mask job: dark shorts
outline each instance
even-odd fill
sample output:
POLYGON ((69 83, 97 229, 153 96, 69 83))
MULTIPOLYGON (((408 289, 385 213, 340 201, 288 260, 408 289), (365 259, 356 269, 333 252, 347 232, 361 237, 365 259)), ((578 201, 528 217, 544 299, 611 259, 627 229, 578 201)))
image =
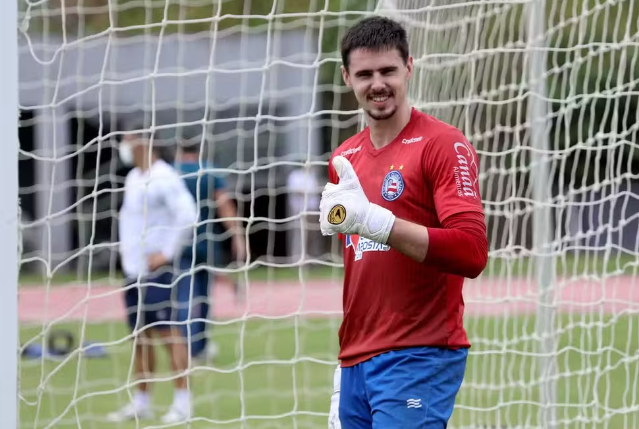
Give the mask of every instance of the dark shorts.
POLYGON ((468 349, 451 350, 440 348, 419 347, 393 351, 376 356, 355 366, 342 368, 341 373, 339 416, 342 428, 356 429, 445 429, 452 414, 456 396, 464 378, 468 349))
POLYGON ((164 272, 155 276, 145 278, 141 278, 139 282, 135 279, 126 281, 126 289, 124 295, 128 324, 131 331, 135 332, 146 326, 158 329, 166 329, 170 327, 170 322, 177 321, 177 307, 174 303, 176 298, 175 296, 175 288, 171 287, 175 276, 170 272, 164 272))

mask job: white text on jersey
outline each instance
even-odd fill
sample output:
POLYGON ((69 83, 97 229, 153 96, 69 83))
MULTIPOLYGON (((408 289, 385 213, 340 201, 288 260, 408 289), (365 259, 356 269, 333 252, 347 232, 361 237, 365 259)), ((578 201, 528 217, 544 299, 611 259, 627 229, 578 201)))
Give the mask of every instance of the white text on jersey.
POLYGON ((460 196, 477 197, 477 192, 475 191, 475 187, 477 180, 477 164, 472 153, 466 144, 457 142, 454 146, 458 161, 458 166, 454 167, 454 172, 457 189, 457 194, 460 196))
POLYGON ((361 145, 355 148, 352 148, 342 152, 342 153, 339 155, 344 156, 350 155, 357 152, 361 150, 361 145))
POLYGON ((423 136, 419 136, 421 137, 415 137, 408 139, 403 139, 402 142, 404 144, 410 144, 414 143, 419 142, 423 139, 423 136))
POLYGON ((364 252, 368 252, 381 251, 385 252, 390 250, 390 246, 379 243, 366 238, 361 237, 357 235, 346 235, 346 248, 353 247, 355 254, 355 261, 361 260, 364 252))

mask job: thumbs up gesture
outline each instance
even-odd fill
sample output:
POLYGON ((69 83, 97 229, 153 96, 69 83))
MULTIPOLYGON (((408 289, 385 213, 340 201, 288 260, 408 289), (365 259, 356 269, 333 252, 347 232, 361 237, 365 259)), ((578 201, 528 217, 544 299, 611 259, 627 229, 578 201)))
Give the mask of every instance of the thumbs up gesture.
POLYGON ((375 204, 370 203, 363 190, 351 163, 344 156, 337 156, 332 159, 332 164, 336 171, 339 178, 339 184, 327 183, 322 193, 320 204, 320 227, 323 235, 331 235, 338 233, 349 235, 359 235, 382 244, 386 244, 396 217, 387 209, 375 204))

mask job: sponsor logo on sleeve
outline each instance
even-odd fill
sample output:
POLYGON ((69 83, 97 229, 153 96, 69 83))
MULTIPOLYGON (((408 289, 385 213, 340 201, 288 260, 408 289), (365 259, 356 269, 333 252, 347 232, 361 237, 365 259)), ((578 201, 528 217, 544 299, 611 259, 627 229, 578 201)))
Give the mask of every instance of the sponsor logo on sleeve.
POLYGON ((475 198, 478 198, 477 186, 478 178, 478 168, 477 161, 472 151, 467 143, 458 142, 454 143, 454 148, 457 158, 457 165, 453 167, 453 170, 458 196, 463 196, 475 198))

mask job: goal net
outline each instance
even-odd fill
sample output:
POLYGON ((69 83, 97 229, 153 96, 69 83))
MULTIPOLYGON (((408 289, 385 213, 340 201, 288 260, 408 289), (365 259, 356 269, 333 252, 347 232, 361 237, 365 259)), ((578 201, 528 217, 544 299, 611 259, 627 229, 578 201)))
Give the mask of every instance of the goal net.
MULTIPOLYGON (((398 18, 408 29, 415 68, 409 95, 414 106, 460 128, 477 149, 491 255, 485 273, 465 285, 466 325, 472 345, 467 372, 450 428, 639 428, 639 297, 634 281, 639 254, 639 159, 637 155, 639 8, 631 1, 324 0, 227 0, 199 1, 19 0, 20 195, 19 374, 20 428, 168 427, 158 419, 118 424, 107 423, 104 416, 127 403, 136 388, 131 332, 126 327, 118 225, 125 176, 131 167, 123 163, 117 148, 130 123, 149 133, 167 162, 181 162, 178 141, 197 141, 203 171, 222 179, 244 231, 237 238, 219 215, 225 211, 217 199, 198 202, 210 206, 213 220, 199 219, 211 248, 206 265, 213 277, 206 333, 212 353, 189 362, 189 387, 194 403, 193 428, 325 428, 338 347, 342 278, 341 250, 337 239, 320 236, 317 223, 317 196, 326 180, 326 162, 332 150, 361 127, 361 116, 340 74, 339 42, 347 27, 370 13, 398 18), (234 239, 248 245, 247 260, 234 261, 234 239)), ((158 418, 173 402, 173 375, 163 348, 152 379, 153 405, 158 418)), ((183 277, 197 272, 192 266, 181 271, 183 277)))
POLYGON ((382 0, 376 12, 402 21, 409 31, 415 68, 410 95, 415 106, 460 128, 477 149, 480 163, 480 184, 487 218, 490 253, 490 263, 480 279, 467 282, 464 290, 467 311, 465 320, 472 345, 468 370, 452 422, 452 427, 571 427, 639 427, 639 405, 636 395, 639 385, 639 343, 634 332, 639 326, 639 296, 635 284, 639 242, 637 238, 639 200, 636 84, 639 80, 637 6, 632 1, 542 1, 382 0))

